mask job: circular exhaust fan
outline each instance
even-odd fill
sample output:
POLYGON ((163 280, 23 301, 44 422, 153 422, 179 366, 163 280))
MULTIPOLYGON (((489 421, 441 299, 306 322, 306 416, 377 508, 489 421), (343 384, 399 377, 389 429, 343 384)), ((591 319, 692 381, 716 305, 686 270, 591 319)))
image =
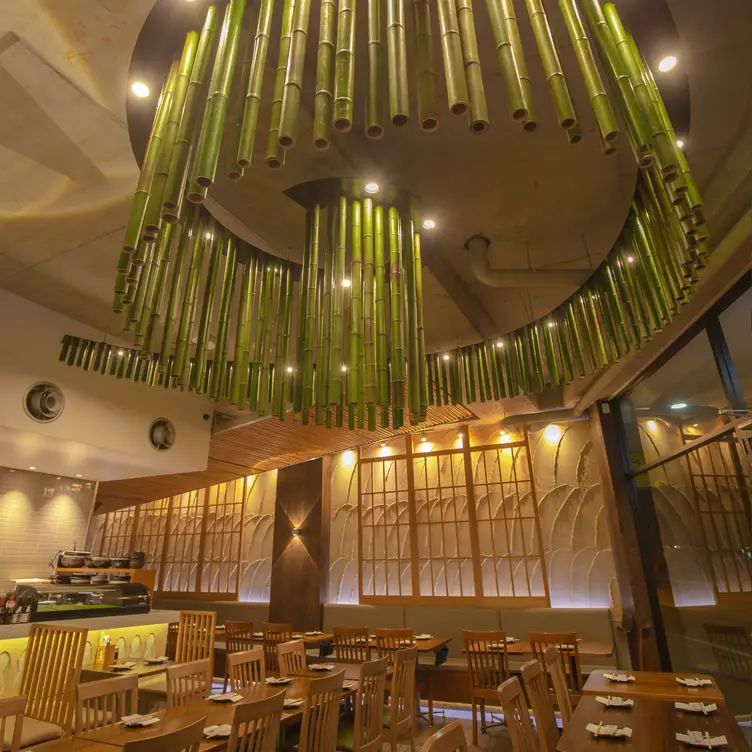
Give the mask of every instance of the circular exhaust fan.
POLYGON ((27 391, 23 400, 23 406, 28 416, 34 420, 44 423, 51 422, 57 419, 62 413, 65 403, 64 395, 57 385, 45 382, 40 382, 31 386, 27 391))
POLYGON ((173 446, 175 439, 175 428, 172 422, 166 419, 157 419, 151 425, 149 431, 149 441, 154 449, 161 452, 169 450, 173 446))

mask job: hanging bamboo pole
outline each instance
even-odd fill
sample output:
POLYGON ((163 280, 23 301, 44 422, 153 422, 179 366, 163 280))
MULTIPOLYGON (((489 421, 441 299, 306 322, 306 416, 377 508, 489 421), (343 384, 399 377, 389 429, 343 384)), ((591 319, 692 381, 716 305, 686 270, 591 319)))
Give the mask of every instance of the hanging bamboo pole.
POLYGON ((362 252, 362 219, 361 202, 355 198, 352 202, 351 239, 351 264, 350 287, 349 322, 349 337, 348 358, 349 362, 348 379, 348 403, 353 404, 359 400, 362 382, 365 376, 360 369, 361 352, 363 348, 363 331, 362 252))
POLYGON ((405 334, 407 341, 407 382, 409 415, 411 424, 416 424, 419 419, 419 406, 420 398, 418 384, 418 353, 417 310, 414 262, 414 227, 411 219, 406 216, 400 218, 400 238, 402 242, 402 259, 404 271, 404 300, 399 302, 403 304, 406 315, 405 324, 405 334))
POLYGON ((394 207, 388 208, 389 231, 390 277, 391 351, 392 409, 392 417, 393 427, 400 427, 403 422, 403 416, 405 392, 405 354, 402 311, 404 307, 403 265, 400 222, 398 210, 394 207))
POLYGON ((290 268, 288 264, 283 264, 278 275, 279 287, 277 302, 277 326, 271 397, 271 413, 277 416, 284 415, 283 408, 283 388, 287 365, 287 354, 285 349, 286 319, 286 312, 291 298, 290 268))
POLYGON ((314 147, 321 150, 328 148, 331 136, 334 62, 335 56, 335 26, 336 8, 334 0, 321 0, 320 11, 320 26, 317 58, 316 89, 314 103, 314 124, 313 131, 314 147))
POLYGON ((237 248, 237 239, 228 232, 225 239, 225 247, 226 257, 221 289, 219 309, 219 321, 215 351, 214 365, 211 376, 210 393, 213 399, 219 399, 223 394, 223 386, 226 380, 228 364, 227 358, 229 343, 230 319, 233 303, 235 283, 237 248))
POLYGON ((412 0, 415 43, 416 71, 416 80, 419 124, 422 130, 427 131, 435 130, 439 126, 437 105, 436 84, 437 75, 435 68, 433 49, 433 41, 431 27, 431 8, 429 0, 412 0))
POLYGON ((424 420, 427 416, 428 395, 427 386, 424 318, 422 261, 420 235, 416 230, 414 234, 413 248, 414 254, 414 266, 416 297, 416 323, 418 347, 418 366, 417 371, 419 395, 419 419, 424 420))
POLYGON ((305 370, 304 366, 305 356, 306 301, 307 301, 310 270, 311 240, 313 213, 310 208, 306 211, 305 228, 305 239, 303 249, 304 256, 301 271, 300 281, 297 287, 298 303, 297 310, 296 369, 294 377, 293 392, 293 411, 295 419, 302 414, 303 406, 303 395, 305 376, 305 370))
POLYGON ((254 309, 253 302, 253 296, 258 260, 255 254, 249 259, 244 262, 242 268, 240 300, 236 325, 236 332, 232 376, 230 392, 230 401, 240 409, 244 409, 247 401, 247 389, 249 377, 250 340, 251 336, 251 323, 254 309))
POLYGON ((523 93, 523 100, 525 104, 525 115, 522 120, 524 131, 531 132, 537 129, 537 120, 532 93, 532 87, 527 68, 515 9, 514 0, 500 0, 502 17, 506 30, 506 34, 514 51, 514 57, 516 65, 516 72, 519 78, 519 84, 523 93))
POLYGON ((376 422, 376 407, 378 399, 377 382, 376 329, 375 325, 376 313, 376 286, 374 244, 374 212, 372 199, 367 197, 363 202, 363 299, 364 363, 365 367, 364 376, 364 399, 367 407, 369 430, 374 430, 376 422))
POLYGON ((485 132, 489 124, 487 107, 477 43, 472 5, 472 0, 456 0, 457 16, 460 35, 464 69, 467 86, 470 108, 470 131, 477 134, 485 132))
POLYGON ((275 267, 270 260, 259 261, 260 273, 260 286, 257 325, 253 360, 251 364, 249 388, 249 408, 263 414, 266 408, 265 400, 266 396, 265 386, 268 373, 268 361, 272 306, 274 298, 275 267))
POLYGON ((576 144, 581 142, 582 138, 582 131, 581 127, 578 123, 573 126, 567 130, 567 136, 570 144, 576 144))
POLYGON ((383 33, 381 18, 381 0, 368 0, 368 77, 366 101, 366 137, 373 139, 380 139, 383 135, 384 130, 383 123, 384 118, 383 109, 383 68, 384 64, 383 33))
POLYGON ((281 147, 286 149, 294 146, 296 142, 299 118, 309 21, 311 0, 297 0, 293 21, 289 56, 283 93, 278 140, 281 147))
POLYGON ((313 375, 316 317, 320 314, 316 306, 316 300, 319 262, 319 248, 321 232, 321 203, 315 203, 311 212, 311 218, 309 248, 308 271, 305 278, 307 287, 305 299, 304 340, 302 368, 302 409, 309 409, 313 407, 313 375))
POLYGON ((167 225, 160 236, 156 252, 157 262, 154 274, 154 281, 147 298, 145 307, 149 314, 142 345, 142 352, 145 357, 151 359, 157 324, 161 317, 166 279, 172 252, 172 248, 176 233, 175 225, 167 225))
POLYGON ((245 58, 242 65, 239 85, 233 93, 232 100, 228 113, 228 121, 225 151, 227 163, 227 176, 230 181, 236 182, 242 179, 245 168, 238 164, 237 157, 242 135, 243 119, 247 92, 251 74, 253 49, 251 38, 247 44, 245 58))
MULTIPOLYGON (((454 0, 437 0, 437 6, 446 81, 447 98, 450 112, 454 115, 463 115, 469 110, 469 98, 464 70, 464 65, 457 13, 454 0)), ((496 0, 488 0, 488 4, 495 4, 496 0)))
POLYGON ((505 10, 500 0, 486 0, 486 5, 495 45, 499 68, 504 86, 510 114, 513 120, 523 122, 527 119, 530 105, 526 100, 526 93, 523 89, 517 57, 522 51, 516 49, 512 42, 506 21, 505 10))
POLYGON ((404 0, 387 0, 387 31, 388 53, 388 73, 390 116, 392 124, 399 127, 406 125, 410 117, 408 83, 404 0))
POLYGON ((322 344, 317 357, 317 417, 319 410, 324 410, 328 425, 330 420, 329 413, 329 389, 330 365, 332 342, 332 300, 334 285, 334 261, 336 253, 337 231, 337 206, 333 202, 328 205, 327 212, 327 229, 322 298, 322 304, 323 334, 320 340, 322 344))
POLYGON ((383 206, 377 205, 374 212, 374 250, 375 272, 375 301, 376 359, 377 385, 377 404, 383 408, 389 403, 389 376, 386 305, 386 279, 387 267, 385 262, 384 221, 383 206))
POLYGON ((286 78, 286 71, 291 41, 292 29, 296 0, 284 0, 284 5, 278 59, 273 97, 270 110, 270 117, 265 160, 268 167, 275 169, 279 168, 284 164, 285 152, 279 144, 278 136, 279 132, 284 85, 286 78))
POLYGON ((332 280, 331 311, 331 335, 329 367, 328 403, 335 406, 340 403, 343 393, 342 383, 343 363, 342 355, 343 349, 344 288, 343 284, 347 238, 348 215, 347 198, 343 196, 338 201, 338 217, 332 280))
POLYGON ((191 389, 202 391, 206 371, 207 349, 209 336, 211 331, 215 300, 221 266, 222 251, 224 238, 222 228, 214 227, 211 234, 211 238, 207 238, 210 245, 209 261, 207 275, 202 297, 202 305, 196 342, 195 355, 196 366, 192 375, 191 389))
POLYGON ((355 27, 356 7, 354 0, 338 0, 337 27, 337 43, 335 61, 335 77, 333 111, 333 126, 335 130, 342 132, 348 132, 352 126, 354 109, 355 27))

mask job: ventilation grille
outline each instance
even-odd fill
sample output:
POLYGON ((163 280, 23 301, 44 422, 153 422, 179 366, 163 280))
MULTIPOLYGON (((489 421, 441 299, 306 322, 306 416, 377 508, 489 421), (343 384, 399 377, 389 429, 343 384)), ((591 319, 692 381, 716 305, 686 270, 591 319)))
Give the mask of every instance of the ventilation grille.
POLYGON ((175 439, 175 428, 171 421, 164 419, 159 419, 152 422, 149 432, 149 440, 153 448, 158 451, 163 452, 168 450, 173 446, 175 439))
POLYGON ((23 406, 28 416, 34 420, 43 423, 48 423, 57 419, 62 413, 65 402, 63 393, 56 385, 45 382, 39 382, 28 389, 23 400, 23 406))

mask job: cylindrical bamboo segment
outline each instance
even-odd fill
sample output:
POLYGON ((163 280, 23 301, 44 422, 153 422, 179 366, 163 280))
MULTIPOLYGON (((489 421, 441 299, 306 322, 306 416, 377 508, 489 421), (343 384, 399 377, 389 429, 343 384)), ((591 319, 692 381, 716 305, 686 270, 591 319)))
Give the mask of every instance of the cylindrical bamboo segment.
POLYGON ((365 135, 371 139, 380 139, 384 132, 384 112, 383 93, 384 57, 383 28, 381 18, 381 0, 368 0, 368 74, 366 96, 365 123, 365 135))
POLYGON ((192 388, 198 391, 202 391, 206 369, 207 351, 208 341, 211 330, 215 299, 221 267, 223 240, 223 233, 220 227, 214 227, 211 239, 207 239, 210 244, 209 264, 202 299, 202 304, 197 335, 195 353, 195 366, 192 376, 192 388))
POLYGON ((327 208, 327 228, 324 261, 324 271, 322 295, 322 333, 319 338, 320 344, 317 356, 316 400, 317 404, 317 417, 324 409, 328 414, 329 386, 329 370, 331 354, 332 322, 332 299, 334 284, 334 261, 336 252, 337 232, 337 205, 332 201, 327 208))
POLYGON ((281 147, 286 149, 294 146, 297 135, 308 32, 311 0, 297 0, 294 14, 289 56, 284 86, 278 140, 281 147))
POLYGON ((411 424, 417 424, 419 417, 419 396, 417 370, 418 354, 416 300, 414 265, 414 252, 413 248, 414 234, 413 222, 407 217, 402 217, 400 224, 400 238, 402 242, 402 256, 404 272, 404 309, 406 313, 405 328, 405 336, 407 340, 407 381, 409 414, 411 424))
POLYGON ((399 127, 406 125, 409 119, 409 101, 405 23, 404 0, 387 0, 387 31, 388 53, 388 73, 390 117, 392 124, 399 127))
POLYGON ((242 66, 239 86, 233 94, 228 116, 226 156, 227 164, 227 178, 233 182, 238 182, 243 176, 245 168, 238 164, 237 156, 242 134, 243 118, 247 91, 250 78, 252 63, 252 53, 251 41, 249 38, 245 57, 242 66))
POLYGON ((255 271, 256 260, 255 256, 243 262, 240 268, 241 282, 239 305, 237 315, 233 362, 229 401, 243 410, 246 404, 247 372, 247 359, 249 347, 250 331, 250 322, 252 315, 252 287, 255 271))
POLYGON ((146 243, 147 252, 144 266, 137 285, 133 303, 130 310, 130 322, 136 324, 135 329, 138 337, 148 292, 151 282, 156 250, 156 243, 146 243))
POLYGON ((309 237, 308 269, 305 275, 305 283, 307 287, 305 298, 305 311, 297 315, 304 315, 304 325, 303 362, 297 364, 300 369, 302 364, 302 409, 309 409, 313 407, 313 394, 314 356, 316 325, 316 317, 322 314, 317 309, 317 283, 318 279, 320 239, 322 234, 321 221, 321 204, 315 203, 311 211, 309 237))
POLYGON ((228 233, 225 239, 226 258, 222 282, 219 309, 219 321, 215 351, 214 364, 211 375, 210 388, 210 393, 213 399, 218 399, 223 396, 223 387, 226 381, 228 364, 227 358, 229 343, 230 322, 235 286, 237 239, 228 233))
POLYGON ((278 134, 279 132, 284 86, 291 42, 292 28, 296 0, 284 0, 284 7, 282 21, 280 41, 273 97, 270 109, 270 117, 265 160, 268 167, 275 169, 280 168, 284 164, 285 152, 279 144, 278 134))
POLYGON ((537 129, 537 120, 532 93, 532 87, 526 63, 514 4, 514 0, 500 0, 503 18, 509 40, 513 49, 521 88, 523 93, 526 110, 526 114, 522 121, 524 131, 531 132, 537 129))
POLYGON ((274 297, 275 269, 274 264, 269 260, 260 261, 258 265, 261 269, 257 327, 254 345, 254 354, 251 366, 249 388, 249 409, 258 411, 263 414, 266 410, 269 345, 271 330, 271 316, 274 297))
POLYGON ((402 411, 405 401, 405 352, 403 326, 404 293, 402 251, 399 215, 397 208, 389 207, 388 213, 389 225, 390 279, 391 354, 392 408, 394 423, 396 411, 397 423, 401 422, 402 411))
POLYGON ((335 130, 342 132, 351 130, 354 111, 354 83, 355 25, 356 9, 355 0, 338 0, 337 25, 337 43, 335 59, 335 72, 333 114, 333 126, 335 130))
POLYGON ((305 348, 306 304, 308 289, 310 269, 311 239, 313 212, 309 207, 306 214, 305 227, 305 238, 303 250, 303 262, 297 292, 298 301, 297 312, 296 359, 297 368, 293 380, 293 412, 295 418, 303 413, 303 391, 305 378, 304 374, 305 348))
MULTIPOLYGON (((447 98, 450 111, 453 115, 463 115, 469 110, 469 98, 466 79, 464 73, 464 65, 457 13, 454 0, 437 0, 438 13, 446 82, 447 98)), ((498 0, 488 0, 489 8, 491 3, 495 4, 498 0)))
POLYGON ((582 138, 582 133, 581 126, 577 123, 567 130, 567 136, 570 144, 577 144, 581 142, 582 138))
POLYGON ((375 303, 376 357, 377 381, 377 401, 380 406, 385 407, 389 401, 389 377, 386 304, 386 282, 387 268, 385 254, 384 227, 384 218, 383 209, 380 205, 375 207, 374 214, 374 252, 375 274, 375 303))
POLYGON ((486 5, 496 50, 500 73, 504 84, 510 114, 513 120, 523 122, 527 119, 531 105, 526 99, 527 92, 523 89, 518 56, 523 55, 522 50, 515 47, 516 37, 513 44, 506 18, 507 7, 499 0, 486 0, 486 5))
POLYGON ((154 283, 150 291, 149 297, 146 302, 146 307, 150 313, 142 348, 143 355, 147 358, 151 359, 157 323, 161 317, 166 279, 172 253, 173 242, 176 234, 176 229, 174 225, 168 225, 164 228, 157 245, 157 261, 154 273, 154 283))
POLYGON ((266 65, 274 6, 274 0, 261 0, 255 36, 251 67, 245 99, 244 111, 239 144, 237 154, 237 162, 240 167, 248 167, 251 163, 253 153, 262 93, 264 73, 266 65))
POLYGON ((369 421, 369 428, 372 414, 375 423, 375 406, 378 400, 377 383, 376 326, 376 284, 374 242, 374 212, 372 199, 367 197, 363 202, 363 321, 365 372, 364 371, 365 401, 368 407, 369 421))
POLYGON ((362 214, 360 201, 352 200, 351 245, 350 301, 349 308, 349 341, 348 397, 347 402, 353 404, 359 400, 361 385, 364 376, 360 368, 361 354, 363 343, 362 254, 362 214))
POLYGON ((607 143, 615 142, 619 137, 619 128, 607 94, 593 56, 592 50, 576 5, 576 0, 559 0, 559 5, 572 42, 579 65, 602 138, 607 143))
POLYGON ((328 148, 331 135, 334 63, 335 55, 335 24, 336 8, 334 0, 321 0, 320 11, 320 23, 317 59, 316 86, 314 105, 314 122, 313 131, 314 147, 321 150, 328 148))
POLYGON ((416 298, 416 322, 418 349, 417 370, 420 405, 419 416, 422 421, 427 417, 428 396, 427 385, 424 318, 423 301, 423 286, 421 246, 419 233, 415 231, 413 243, 416 298))
POLYGON ((230 0, 225 12, 225 16, 215 59, 206 107, 197 146, 192 181, 203 187, 207 188, 214 183, 230 93, 237 56, 246 0, 230 0))
POLYGON ((286 320, 286 313, 291 297, 291 285, 290 278, 291 270, 288 264, 284 264, 280 269, 278 276, 277 314, 276 319, 277 325, 271 396, 271 413, 284 419, 284 401, 283 388, 287 365, 287 353, 285 348, 286 320))
POLYGON ((342 397, 342 377, 343 369, 342 352, 343 348, 344 288, 343 284, 347 239, 348 214, 347 209, 347 198, 343 196, 338 201, 338 218, 332 278, 331 313, 331 336, 329 366, 328 403, 333 405, 338 404, 342 397))
POLYGON ((413 12, 417 74, 416 77, 419 125, 423 131, 433 131, 439 126, 436 87, 437 76, 435 68, 433 49, 433 41, 431 27, 431 9, 429 0, 413 0, 413 12))
POLYGON ((464 68, 470 104, 470 131, 477 134, 485 132, 489 125, 486 101, 476 37, 472 4, 472 0, 456 0, 457 16, 461 42, 464 68))
POLYGON ((568 88, 556 46, 545 11, 542 0, 526 0, 528 12, 550 91, 555 107, 559 124, 564 128, 568 130, 574 127, 577 123, 574 106, 568 88))

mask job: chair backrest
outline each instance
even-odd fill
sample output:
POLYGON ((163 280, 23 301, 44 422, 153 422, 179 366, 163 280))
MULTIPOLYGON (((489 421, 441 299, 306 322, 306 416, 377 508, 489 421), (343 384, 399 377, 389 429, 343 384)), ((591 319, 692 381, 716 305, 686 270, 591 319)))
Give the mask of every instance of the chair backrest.
POLYGON ((752 676, 752 643, 747 628, 741 626, 727 625, 705 624, 704 627, 712 648, 718 667, 719 672, 727 676, 741 678, 749 681, 752 676))
POLYGON ((30 629, 19 693, 27 698, 25 715, 40 720, 59 726, 67 732, 71 730, 75 697, 75 688, 79 681, 88 630, 54 625, 33 624, 30 629))
POLYGON ((505 722, 508 728, 514 752, 538 752, 538 748, 526 701, 521 683, 517 677, 511 677, 499 686, 499 696, 504 715, 505 722))
POLYGON ((333 629, 335 653, 337 661, 345 663, 363 663, 371 660, 371 649, 369 643, 369 635, 367 627, 339 627, 335 626, 333 629))
POLYGON ((521 668, 521 673, 525 688, 533 713, 538 738, 542 752, 556 752, 556 748, 559 738, 559 734, 547 679, 546 674, 539 660, 533 660, 524 664, 521 668))
POLYGON ((179 629, 179 622, 172 622, 168 624, 167 640, 166 643, 165 655, 171 660, 175 660, 177 652, 177 645, 179 629))
POLYGON ((264 654, 266 670, 269 672, 275 672, 279 670, 277 651, 277 646, 281 643, 292 640, 292 625, 288 623, 266 623, 262 623, 263 643, 264 654))
POLYGON ((138 712, 138 675, 133 674, 103 680, 81 683, 76 688, 75 725, 76 734, 88 731, 117 723, 123 716, 138 712))
POLYGON ((467 744, 461 722, 456 720, 438 731, 429 738, 424 744, 422 748, 422 752, 467 752, 467 744))
POLYGON ((213 661, 216 624, 216 613, 212 611, 181 611, 179 625, 175 659, 177 663, 185 663, 205 659, 209 659, 213 661))
POLYGON ((463 641, 468 667, 473 688, 478 689, 497 691, 499 685, 509 677, 509 666, 505 632, 497 630, 463 630, 463 641))
POLYGON ((284 688, 281 692, 261 700, 250 702, 242 702, 235 706, 233 717, 231 733, 227 749, 239 752, 275 752, 278 740, 281 716, 285 697, 284 688))
POLYGON ((552 645, 547 648, 544 653, 544 660, 549 676, 550 683, 553 687, 563 726, 566 729, 572 714, 572 709, 571 698, 568 689, 567 679, 562 666, 559 652, 556 647, 552 645))
POLYGON ((265 670, 263 647, 259 646, 250 650, 227 654, 228 671, 231 691, 237 691, 255 683, 263 683, 266 675, 265 670))
POLYGON ((307 694, 305 698, 303 718, 301 728, 298 752, 335 752, 337 743, 337 735, 339 716, 341 692, 344 678, 344 670, 335 674, 318 679, 310 679, 307 694))
POLYGON ((416 645, 415 647, 398 650, 395 655, 394 668, 391 679, 390 708, 390 727, 393 733, 399 736, 406 732, 412 727, 414 716, 415 690, 415 680, 418 650, 416 645))
POLYGON ((8 719, 13 718, 14 722, 13 734, 8 752, 18 752, 20 745, 23 726, 23 718, 26 706, 26 698, 22 696, 0 699, 0 743, 8 739, 7 728, 8 719))
POLYGON ((400 650, 410 647, 414 642, 413 630, 410 628, 375 628, 377 653, 379 658, 387 657, 390 665, 394 664, 396 659, 396 653, 400 650))
POLYGON ((566 677, 569 690, 577 694, 581 693, 583 684, 576 632, 529 632, 528 639, 532 648, 533 656, 543 663, 545 650, 552 645, 556 647, 560 655, 561 663, 566 677))
POLYGON ((225 629, 224 635, 227 654, 249 651, 254 647, 253 628, 252 622, 246 622, 226 621, 224 625, 225 629))
POLYGON ((198 752, 200 746, 203 739, 203 733, 206 717, 203 717, 194 723, 172 732, 143 739, 126 742, 122 748, 123 752, 198 752))
POLYGON ((167 708, 179 707, 200 699, 204 699, 211 693, 212 681, 212 662, 209 658, 187 663, 177 664, 167 668, 167 708))
POLYGON ((361 663, 359 682, 355 707, 354 722, 354 752, 380 752, 382 744, 383 726, 384 694, 388 661, 387 657, 373 661, 361 663))
POLYGON ((282 643, 277 646, 279 673, 280 677, 286 677, 300 672, 306 665, 306 660, 305 645, 303 640, 293 640, 288 642, 282 643))

